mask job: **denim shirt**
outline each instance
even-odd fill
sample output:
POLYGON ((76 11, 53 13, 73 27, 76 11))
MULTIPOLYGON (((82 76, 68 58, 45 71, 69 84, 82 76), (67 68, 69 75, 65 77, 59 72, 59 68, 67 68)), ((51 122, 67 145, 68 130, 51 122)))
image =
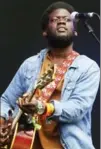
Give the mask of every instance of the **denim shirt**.
MULTIPOLYGON (((93 105, 93 104, 95 100, 99 85, 99 80, 100 72, 99 67, 96 62, 84 55, 79 55, 74 61, 67 72, 65 74, 64 78, 64 82, 61 94, 61 99, 60 97, 59 101, 54 100, 50 101, 54 104, 55 110, 54 114, 46 120, 54 120, 58 122, 59 124, 60 140, 62 144, 64 149, 94 149, 93 142, 92 144, 91 127, 91 113, 93 105)), ((25 60, 20 67, 11 82, 8 87, 2 95, 1 98, 1 116, 5 118, 6 120, 8 117, 8 110, 12 108, 13 108, 15 112, 14 117, 18 111, 18 107, 16 103, 16 101, 20 96, 26 92, 30 92, 35 86, 36 81, 41 68, 41 65, 46 54, 48 50, 44 48, 40 53, 25 60)))

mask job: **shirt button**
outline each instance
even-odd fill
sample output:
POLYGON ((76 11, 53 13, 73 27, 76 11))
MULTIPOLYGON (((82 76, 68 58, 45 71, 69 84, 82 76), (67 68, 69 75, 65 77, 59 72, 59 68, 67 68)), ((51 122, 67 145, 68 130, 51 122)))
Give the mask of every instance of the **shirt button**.
POLYGON ((69 85, 67 88, 68 89, 70 89, 69 85))

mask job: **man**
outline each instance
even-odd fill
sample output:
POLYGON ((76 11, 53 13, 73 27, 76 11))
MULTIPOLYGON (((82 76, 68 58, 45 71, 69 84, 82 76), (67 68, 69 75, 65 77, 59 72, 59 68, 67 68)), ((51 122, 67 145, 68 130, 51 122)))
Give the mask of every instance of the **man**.
POLYGON ((6 130, 5 133, 6 135, 1 134, 1 138, 5 135, 5 139, 1 139, 1 143, 4 144, 8 140, 7 136, 9 127, 11 126, 5 125, 5 120, 8 120, 8 111, 12 108, 15 112, 20 107, 24 113, 31 114, 38 114, 39 122, 43 127, 37 132, 33 147, 36 149, 86 149, 95 149, 92 142, 91 129, 91 113, 92 109, 96 96, 99 84, 99 68, 96 62, 84 55, 80 55, 80 54, 73 50, 73 38, 77 35, 75 22, 71 18, 71 13, 75 10, 72 6, 67 3, 61 2, 56 2, 47 8, 42 17, 42 26, 43 36, 47 39, 48 43, 48 47, 40 52, 40 53, 27 59, 20 67, 10 84, 6 90, 1 97, 1 126, 5 126, 6 130), (33 87, 35 90, 34 94, 30 98, 30 91, 33 91, 33 87), (38 79, 39 84, 35 83, 38 79))

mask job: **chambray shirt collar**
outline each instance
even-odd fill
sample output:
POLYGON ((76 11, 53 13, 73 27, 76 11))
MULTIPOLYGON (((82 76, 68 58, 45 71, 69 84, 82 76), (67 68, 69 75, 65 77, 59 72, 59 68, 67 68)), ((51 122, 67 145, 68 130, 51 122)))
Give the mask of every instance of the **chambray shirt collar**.
MULTIPOLYGON (((44 59, 46 55, 49 50, 50 49, 46 48, 42 50, 39 54, 39 56, 42 58, 40 59, 44 59)), ((79 56, 77 56, 75 62, 74 60, 69 69, 72 68, 78 68, 78 65, 76 60, 77 60, 79 56)))

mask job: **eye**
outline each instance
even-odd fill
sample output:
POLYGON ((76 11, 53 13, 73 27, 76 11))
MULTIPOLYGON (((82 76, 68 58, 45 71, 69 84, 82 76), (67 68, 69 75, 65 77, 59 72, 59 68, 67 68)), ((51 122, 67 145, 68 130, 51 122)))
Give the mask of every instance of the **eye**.
POLYGON ((67 22, 71 22, 71 18, 64 18, 64 21, 67 22))
POLYGON ((51 21, 49 22, 54 22, 52 23, 58 22, 58 18, 53 18, 49 20, 51 21))

